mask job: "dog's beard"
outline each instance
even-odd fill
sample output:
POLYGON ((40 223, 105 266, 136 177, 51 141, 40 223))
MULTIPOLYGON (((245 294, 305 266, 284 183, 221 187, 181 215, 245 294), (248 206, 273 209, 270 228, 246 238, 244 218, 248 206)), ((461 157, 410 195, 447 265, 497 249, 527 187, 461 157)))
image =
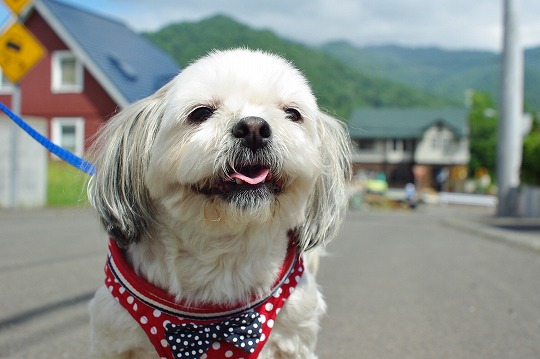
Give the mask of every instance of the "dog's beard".
POLYGON ((282 171, 282 161, 279 157, 272 155, 272 149, 254 151, 240 147, 236 147, 219 155, 215 162, 215 174, 193 185, 192 190, 206 197, 217 197, 228 204, 228 209, 237 214, 259 215, 267 213, 259 219, 266 218, 268 210, 272 208, 279 195, 284 191, 287 183, 286 177, 282 171))
MULTIPOLYGON (((265 147, 255 151, 240 145, 236 141, 220 136, 221 141, 192 142, 193 146, 180 151, 171 145, 161 147, 164 143, 160 142, 158 146, 164 150, 157 158, 168 159, 168 166, 153 166, 147 183, 165 221, 171 221, 179 232, 193 230, 202 231, 212 236, 219 235, 231 235, 247 229, 253 224, 258 226, 266 224, 276 228, 292 229, 303 221, 306 205, 319 172, 318 153, 308 146, 299 147, 278 137, 265 147)), ((159 160, 152 164, 162 164, 159 160)), ((183 140, 177 138, 176 144, 183 140)), ((182 132, 176 133, 182 138, 182 132)))

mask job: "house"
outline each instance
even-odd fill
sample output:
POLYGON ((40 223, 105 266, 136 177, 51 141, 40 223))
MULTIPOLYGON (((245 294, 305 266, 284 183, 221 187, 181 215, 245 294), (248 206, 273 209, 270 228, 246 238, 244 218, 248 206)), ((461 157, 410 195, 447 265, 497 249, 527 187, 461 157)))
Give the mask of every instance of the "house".
POLYGON ((433 188, 437 190, 447 190, 458 189, 466 178, 469 159, 469 145, 467 113, 466 109, 386 108, 379 109, 359 109, 354 111, 348 124, 350 134, 354 145, 353 154, 353 165, 356 172, 360 171, 384 173, 390 187, 401 187, 408 183, 414 183, 420 188, 433 188))
MULTIPOLYGON (((27 73, 20 83, 22 98, 22 115, 42 118, 47 121, 48 135, 55 143, 64 147, 81 156, 102 123, 118 110, 153 93, 178 73, 179 67, 167 54, 119 21, 54 0, 36 0, 22 16, 22 21, 26 28, 39 40, 46 50, 46 54, 34 68, 27 73)), ((10 106, 13 86, 1 75, 0 88, 0 101, 10 106)))

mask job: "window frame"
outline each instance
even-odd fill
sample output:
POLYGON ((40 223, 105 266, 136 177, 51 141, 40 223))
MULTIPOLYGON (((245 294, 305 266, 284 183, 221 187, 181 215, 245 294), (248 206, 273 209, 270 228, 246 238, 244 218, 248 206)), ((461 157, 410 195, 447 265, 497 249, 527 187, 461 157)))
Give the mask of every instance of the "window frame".
POLYGON ((371 152, 375 150, 376 148, 376 141, 373 139, 358 139, 353 141, 357 149, 357 150, 365 152, 371 152))
POLYGON ((74 54, 74 53, 68 50, 60 50, 52 52, 51 65, 51 90, 53 94, 70 93, 81 93, 84 88, 84 68, 81 62, 74 54), (67 59, 75 59, 75 70, 74 68, 75 83, 69 84, 64 83, 62 67, 62 62, 67 59))
POLYGON ((68 125, 68 126, 75 125, 75 148, 74 152, 77 156, 82 157, 84 153, 85 146, 85 122, 84 118, 80 117, 53 117, 51 123, 51 141, 57 145, 65 148, 62 142, 62 127, 68 125))

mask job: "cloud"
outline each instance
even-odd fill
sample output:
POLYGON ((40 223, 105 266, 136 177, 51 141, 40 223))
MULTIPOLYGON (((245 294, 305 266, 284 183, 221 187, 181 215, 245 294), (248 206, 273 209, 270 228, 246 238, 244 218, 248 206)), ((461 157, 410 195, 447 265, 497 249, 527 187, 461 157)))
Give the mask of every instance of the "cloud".
MULTIPOLYGON (((436 46, 448 48, 474 48, 495 50, 500 48, 502 41, 502 0, 410 0, 406 1, 386 0, 298 0, 293 2, 286 0, 275 0, 271 2, 256 0, 230 0, 226 1, 200 0, 159 0, 100 0, 110 4, 113 15, 122 19, 138 30, 156 30, 166 24, 181 21, 195 21, 219 13, 228 15, 255 28, 268 28, 284 37, 312 44, 317 44, 336 39, 344 39, 359 45, 385 44, 390 43, 412 46, 436 46)), ((537 18, 540 13, 540 1, 517 0, 521 8, 521 30, 523 43, 528 46, 540 44, 540 22, 537 18)))

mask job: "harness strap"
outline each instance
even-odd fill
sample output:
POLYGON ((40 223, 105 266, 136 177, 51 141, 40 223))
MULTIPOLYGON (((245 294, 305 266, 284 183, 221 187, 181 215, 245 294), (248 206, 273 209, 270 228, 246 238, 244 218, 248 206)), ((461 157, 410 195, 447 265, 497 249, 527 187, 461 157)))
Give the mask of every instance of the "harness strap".
POLYGON ((279 312, 300 281, 304 271, 302 259, 292 241, 276 282, 267 297, 255 298, 249 303, 231 306, 207 305, 195 306, 179 301, 168 293, 156 287, 137 275, 126 260, 124 253, 111 238, 109 245, 109 256, 105 267, 106 277, 105 283, 111 293, 139 324, 149 338, 160 358, 199 358, 212 359, 233 358, 256 359, 266 343, 279 312))

